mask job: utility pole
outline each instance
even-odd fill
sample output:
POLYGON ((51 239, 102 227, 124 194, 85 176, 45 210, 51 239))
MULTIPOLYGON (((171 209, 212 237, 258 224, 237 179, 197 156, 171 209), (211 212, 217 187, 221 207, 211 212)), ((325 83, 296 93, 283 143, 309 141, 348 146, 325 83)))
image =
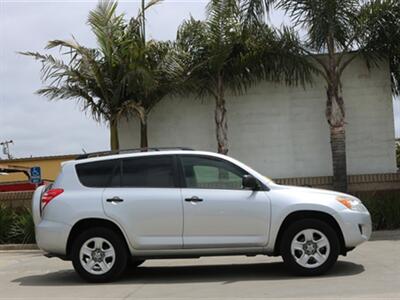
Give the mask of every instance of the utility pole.
POLYGON ((0 142, 0 146, 1 146, 3 150, 3 154, 6 155, 9 160, 13 158, 10 152, 9 145, 14 143, 12 142, 14 141, 10 140, 8 141, 0 142))

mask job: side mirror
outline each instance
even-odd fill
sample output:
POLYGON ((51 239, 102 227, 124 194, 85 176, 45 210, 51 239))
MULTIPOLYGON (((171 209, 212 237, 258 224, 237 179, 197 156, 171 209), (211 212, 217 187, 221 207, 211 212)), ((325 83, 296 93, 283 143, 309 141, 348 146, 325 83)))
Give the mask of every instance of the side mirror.
POLYGON ((256 178, 251 175, 244 175, 242 179, 242 184, 243 188, 247 189, 256 190, 257 190, 259 186, 256 178))

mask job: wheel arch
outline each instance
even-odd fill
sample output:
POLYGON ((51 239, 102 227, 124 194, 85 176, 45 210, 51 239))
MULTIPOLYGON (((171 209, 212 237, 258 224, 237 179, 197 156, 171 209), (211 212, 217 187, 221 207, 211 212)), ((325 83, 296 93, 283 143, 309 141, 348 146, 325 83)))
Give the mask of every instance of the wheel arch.
POLYGON ((66 247, 66 258, 70 258, 71 251, 73 243, 77 236, 82 232, 90 228, 99 227, 103 227, 108 228, 114 231, 121 236, 124 242, 129 254, 130 254, 130 248, 125 235, 120 227, 116 223, 112 221, 107 219, 97 218, 88 218, 77 221, 72 227, 69 234, 66 247))
POLYGON ((337 233, 340 245, 340 254, 346 255, 347 251, 344 238, 343 233, 337 221, 333 216, 328 213, 320 211, 306 210, 302 210, 298 211, 295 211, 286 216, 279 229, 277 237, 274 246, 273 255, 279 256, 281 251, 280 249, 283 235, 283 234, 288 227, 294 222, 298 221, 302 219, 316 219, 325 222, 331 226, 337 233))

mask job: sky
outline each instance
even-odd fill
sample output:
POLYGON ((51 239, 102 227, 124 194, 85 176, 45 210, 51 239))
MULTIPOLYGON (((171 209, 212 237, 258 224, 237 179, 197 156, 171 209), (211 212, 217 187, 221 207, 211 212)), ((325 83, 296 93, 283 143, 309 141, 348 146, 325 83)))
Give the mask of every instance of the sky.
MULTIPOLYGON (((58 155, 106 150, 109 148, 109 133, 106 125, 97 123, 80 110, 79 106, 73 100, 52 102, 33 93, 43 85, 40 79, 40 63, 30 58, 19 55, 17 51, 34 51, 43 52, 46 42, 53 39, 70 39, 72 35, 82 44, 91 47, 95 47, 95 40, 86 23, 88 12, 96 6, 97 1, 84 1, 68 0, 58 1, 0 0, 0 141, 13 140, 14 144, 10 146, 11 153, 15 157, 58 155)), ((147 28, 148 38, 166 40, 175 38, 177 28, 181 22, 191 16, 197 19, 204 19, 204 9, 207 2, 196 0, 165 0, 162 4, 152 8, 147 15, 147 28)), ((136 15, 139 7, 139 1, 125 1, 119 2, 119 12, 125 12, 128 17, 136 15)), ((274 26, 279 26, 286 21, 282 13, 278 12, 270 16, 270 21, 274 26)), ((397 121, 396 128, 397 136, 400 137, 400 101, 396 101, 395 108, 397 121)), ((5 158, 1 152, 0 158, 5 158)))

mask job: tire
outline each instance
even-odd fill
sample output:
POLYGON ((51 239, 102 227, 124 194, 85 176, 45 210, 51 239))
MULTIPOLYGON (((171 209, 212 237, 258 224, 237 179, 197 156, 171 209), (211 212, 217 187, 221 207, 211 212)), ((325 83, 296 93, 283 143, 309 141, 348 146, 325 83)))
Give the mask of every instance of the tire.
POLYGON ((80 277, 89 282, 97 283, 114 281, 121 276, 127 265, 128 257, 128 251, 126 248, 125 242, 120 234, 108 228, 100 227, 95 227, 87 230, 81 233, 75 240, 72 247, 72 259, 73 267, 80 277))
POLYGON ((336 263, 340 250, 340 245, 337 233, 330 225, 322 221, 315 219, 304 219, 293 223, 287 228, 283 234, 281 245, 281 254, 287 268, 292 272, 298 275, 309 276, 313 276, 320 275, 328 271, 336 263))

